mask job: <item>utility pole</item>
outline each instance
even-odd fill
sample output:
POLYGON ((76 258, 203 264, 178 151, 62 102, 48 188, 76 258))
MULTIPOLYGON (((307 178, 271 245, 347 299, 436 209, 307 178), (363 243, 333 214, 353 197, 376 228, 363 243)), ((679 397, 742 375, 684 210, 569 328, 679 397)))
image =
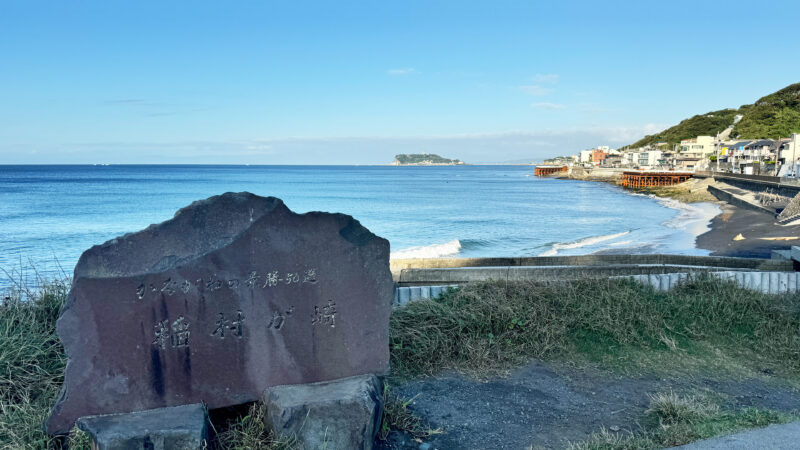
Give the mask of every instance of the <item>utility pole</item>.
POLYGON ((795 154, 797 145, 800 140, 797 133, 793 133, 791 137, 792 137, 791 143, 792 147, 792 177, 796 178, 796 163, 795 154))

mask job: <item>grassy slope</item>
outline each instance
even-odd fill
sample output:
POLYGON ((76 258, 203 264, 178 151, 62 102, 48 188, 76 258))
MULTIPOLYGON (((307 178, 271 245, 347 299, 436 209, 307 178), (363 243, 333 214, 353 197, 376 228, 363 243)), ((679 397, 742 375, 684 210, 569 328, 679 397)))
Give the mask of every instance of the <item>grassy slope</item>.
POLYGON ((628 147, 636 148, 661 142, 665 142, 671 145, 679 143, 683 139, 687 139, 702 135, 713 136, 733 124, 734 115, 743 114, 742 120, 734 126, 731 138, 749 139, 789 137, 793 132, 800 132, 800 83, 796 83, 758 100, 752 105, 744 105, 738 109, 725 109, 691 117, 674 126, 654 135, 648 135, 628 147))
POLYGON ((741 121, 734 126, 733 135, 745 138, 769 138, 788 137, 795 132, 800 132, 800 83, 796 83, 758 100, 754 105, 746 110, 741 121))
MULTIPOLYGON (((393 374, 404 377, 435 373, 451 367, 482 376, 492 375, 534 358, 591 361, 621 372, 651 373, 688 372, 750 376, 758 371, 769 370, 782 379, 800 386, 800 335, 797 328, 800 309, 796 296, 770 296, 751 292, 730 284, 704 280, 664 294, 628 281, 586 281, 548 285, 521 283, 477 283, 449 293, 435 301, 418 301, 394 312, 391 319, 391 353, 393 374)), ((26 303, 16 298, 5 299, 0 307, 0 448, 60 449, 63 442, 44 436, 40 427, 57 395, 64 365, 63 351, 54 334, 55 319, 66 295, 66 285, 56 283, 33 295, 26 303)), ((764 411, 724 411, 693 424, 685 436, 704 436, 732 429, 788 420, 786 416, 764 411)), ((280 448, 286 445, 266 433, 258 419, 259 411, 254 408, 249 415, 219 426, 221 448, 246 448, 253 443, 280 448)), ((385 424, 390 428, 416 422, 405 416, 405 402, 396 399, 385 424)), ((657 439, 647 434, 630 439, 657 439)))
MULTIPOLYGON (((452 367, 483 378, 535 358, 590 362, 623 374, 657 374, 664 377, 687 374, 717 377, 755 378, 764 370, 774 372, 778 379, 800 387, 800 334, 798 330, 799 300, 794 295, 770 296, 746 290, 732 284, 709 280, 700 280, 666 293, 655 292, 651 288, 625 281, 595 281, 551 285, 501 282, 474 284, 435 301, 413 302, 392 315, 392 369, 401 377, 433 374, 452 367)), ((700 395, 666 393, 654 393, 639 432, 628 435, 601 430, 586 441, 574 445, 575 450, 662 448, 747 428, 800 419, 795 415, 753 408, 732 409, 721 406, 718 400, 700 395)))
POLYGON ((39 291, 31 293, 16 292, 4 298, 0 307, 0 448, 21 448, 54 449, 61 448, 61 442, 50 438, 42 432, 42 425, 48 414, 54 400, 60 389, 65 361, 63 350, 55 333, 55 323, 69 287, 63 283, 51 283, 39 291))
POLYGON ((800 306, 796 295, 770 296, 750 291, 728 283, 710 280, 697 281, 671 292, 659 292, 632 282, 616 280, 588 280, 546 285, 523 283, 476 283, 435 301, 415 302, 393 313, 391 320, 391 352, 393 373, 402 376, 433 374, 448 368, 456 368, 477 374, 489 374, 524 362, 532 358, 580 357, 631 370, 659 370, 668 366, 677 369, 703 368, 713 365, 741 372, 753 367, 766 368, 800 383, 800 334, 797 329, 800 306))

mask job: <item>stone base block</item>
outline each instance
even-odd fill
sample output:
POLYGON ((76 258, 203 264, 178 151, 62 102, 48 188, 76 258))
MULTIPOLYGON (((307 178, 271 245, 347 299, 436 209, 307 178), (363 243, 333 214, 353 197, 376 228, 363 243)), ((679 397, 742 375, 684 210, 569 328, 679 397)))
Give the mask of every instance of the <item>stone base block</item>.
POLYGON ((209 444, 207 412, 201 403, 181 406, 162 408, 125 414, 114 414, 82 417, 77 422, 77 426, 91 437, 96 450, 198 450, 208 448, 209 444))
POLYGON ((265 421, 267 426, 280 435, 295 438, 299 447, 306 450, 317 449, 342 450, 371 449, 382 418, 383 404, 381 383, 375 375, 365 375, 324 382, 300 385, 277 386, 268 389, 263 396, 267 411, 265 421))

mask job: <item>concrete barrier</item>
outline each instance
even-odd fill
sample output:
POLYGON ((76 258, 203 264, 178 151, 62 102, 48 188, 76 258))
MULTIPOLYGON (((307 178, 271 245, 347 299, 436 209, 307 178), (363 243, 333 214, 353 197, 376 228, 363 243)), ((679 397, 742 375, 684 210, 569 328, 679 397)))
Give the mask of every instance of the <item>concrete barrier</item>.
POLYGON ((440 285, 436 286, 425 286, 403 287, 396 287, 394 294, 393 307, 403 306, 412 301, 426 299, 435 299, 439 297, 450 288, 458 288, 458 285, 447 285, 443 286, 440 285))
MULTIPOLYGON (((733 282, 744 288, 767 294, 783 294, 800 292, 800 272, 752 272, 718 271, 704 274, 720 280, 733 282)), ((626 278, 651 286, 658 291, 667 291, 687 282, 696 279, 703 274, 695 272, 689 273, 652 274, 644 275, 616 276, 611 278, 621 279, 626 278)))
MULTIPOLYGON (((404 269, 394 276, 395 281, 401 286, 424 286, 456 283, 457 284, 492 280, 545 282, 584 279, 599 279, 618 276, 675 273, 701 273, 719 271, 747 271, 747 269, 681 265, 649 264, 633 265, 570 266, 512 266, 490 267, 434 268, 422 268, 404 269)), ((783 261, 782 267, 785 271, 792 270, 793 266, 791 261, 783 261)), ((770 272, 763 272, 768 276, 770 272)))
POLYGON ((743 208, 772 215, 772 216, 776 216, 776 210, 773 208, 768 208, 749 201, 724 189, 721 189, 714 186, 708 186, 708 192, 718 199, 726 202, 732 205, 743 208))
POLYGON ((793 268, 791 261, 783 259, 771 259, 658 254, 621 255, 591 255, 536 257, 500 257, 478 258, 432 258, 410 259, 392 259, 389 264, 396 282, 404 269, 435 269, 473 267, 498 267, 593 266, 646 265, 671 265, 694 266, 771 271, 789 271, 793 268))
MULTIPOLYGON (((668 291, 704 275, 724 281, 733 282, 742 287, 751 290, 768 294, 777 294, 796 293, 800 292, 800 272, 758 272, 736 271, 716 271, 714 272, 689 272, 650 274, 620 275, 608 277, 614 279, 630 279, 643 284, 652 286, 657 291, 668 291)), ((409 301, 438 298, 450 288, 458 288, 459 284, 450 284, 446 285, 395 287, 393 307, 405 306, 409 301)), ((552 280, 545 280, 549 282, 570 280, 552 280)))

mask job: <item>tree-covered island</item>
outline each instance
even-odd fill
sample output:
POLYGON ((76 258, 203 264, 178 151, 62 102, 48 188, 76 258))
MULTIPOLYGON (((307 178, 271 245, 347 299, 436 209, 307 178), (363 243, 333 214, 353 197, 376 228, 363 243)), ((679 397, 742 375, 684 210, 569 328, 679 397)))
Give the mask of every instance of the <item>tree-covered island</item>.
POLYGON ((397 154, 392 164, 393 165, 422 165, 426 166, 433 165, 465 165, 463 161, 456 159, 448 159, 435 154, 397 154))

